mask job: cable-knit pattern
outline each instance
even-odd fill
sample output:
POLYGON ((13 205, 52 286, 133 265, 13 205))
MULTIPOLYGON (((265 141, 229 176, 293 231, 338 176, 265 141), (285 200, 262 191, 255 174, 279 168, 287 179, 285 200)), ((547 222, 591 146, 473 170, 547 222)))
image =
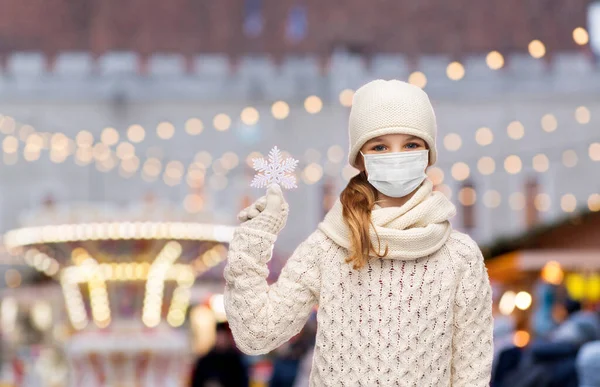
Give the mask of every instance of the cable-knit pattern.
POLYGON ((483 387, 489 384, 492 356, 492 334, 491 289, 482 256, 475 243, 466 235, 453 231, 442 249, 429 256, 413 260, 371 259, 365 267, 355 271, 345 260, 349 252, 318 230, 299 246, 284 267, 277 282, 269 287, 265 279, 268 273, 267 264, 275 236, 258 230, 239 228, 231 244, 229 261, 225 270, 226 285, 225 296, 226 311, 237 344, 242 351, 249 354, 261 354, 271 351, 299 332, 305 323, 313 306, 319 304, 317 338, 310 380, 310 387, 337 386, 483 387))

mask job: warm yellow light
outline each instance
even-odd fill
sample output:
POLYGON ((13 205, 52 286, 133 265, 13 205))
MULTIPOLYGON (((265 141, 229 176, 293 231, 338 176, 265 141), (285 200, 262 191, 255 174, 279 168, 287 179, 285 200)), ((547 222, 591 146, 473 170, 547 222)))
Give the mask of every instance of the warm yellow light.
POLYGON ((476 200, 476 191, 471 187, 464 187, 459 191, 458 195, 458 199, 460 203, 464 206, 471 206, 475 204, 476 200))
POLYGON ((548 261, 544 266, 541 272, 541 278, 546 282, 555 285, 560 285, 562 282, 564 277, 564 273, 559 263, 555 261, 548 261))
POLYGON ((484 146, 490 145, 493 141, 493 134, 490 128, 484 127, 480 127, 476 132, 476 141, 479 145, 484 146))
POLYGON ((14 269, 7 269, 5 273, 5 281, 6 285, 10 288, 16 288, 20 286, 22 281, 22 277, 19 271, 18 271, 14 269))
POLYGON ((15 133, 14 132, 16 127, 16 124, 15 119, 9 116, 0 116, 0 133, 7 135, 15 133))
POLYGON ((175 128, 173 124, 169 122, 162 122, 160 123, 159 123, 156 130, 157 132, 158 137, 164 140, 165 140, 169 139, 173 137, 175 132, 175 128))
POLYGON ((191 118, 187 120, 185 124, 185 128, 186 132, 190 135, 197 135, 201 133, 204 129, 204 125, 202 121, 200 119, 196 118, 191 118))
POLYGON ((250 126, 255 125, 259 120, 260 115, 257 109, 253 107, 247 107, 242 110, 240 117, 243 123, 250 126))
POLYGON ((4 139, 2 144, 4 153, 10 153, 8 154, 15 153, 18 149, 19 145, 19 141, 16 137, 12 136, 6 136, 4 139))
POLYGON ((510 174, 516 174, 520 172, 522 168, 522 163, 520 158, 516 155, 511 155, 506 158, 504 162, 504 166, 506 171, 510 174))
POLYGON ((600 161, 600 143, 596 142, 590 145, 588 151, 589 156, 592 161, 600 161))
POLYGON ((143 141, 145 137, 145 132, 144 128, 140 125, 135 124, 130 126, 127 131, 127 135, 130 141, 134 143, 138 143, 143 141))
POLYGON ((600 211, 600 194, 596 193, 591 195, 590 195, 588 199, 588 207, 592 212, 596 212, 600 211))
POLYGON ((502 296, 498 304, 499 310, 503 315, 509 315, 514 311, 516 294, 512 291, 506 291, 502 296))
POLYGON ((440 168, 436 167, 431 167, 427 170, 427 174, 429 178, 435 187, 436 186, 442 184, 444 180, 444 173, 440 168))
POLYGON ((528 292, 522 291, 518 293, 517 294, 515 298, 515 305, 518 309, 525 310, 526 310, 531 306, 532 302, 532 297, 528 292))
POLYGON ((518 330, 520 331, 515 332, 513 342, 515 346, 522 348, 528 345, 528 344, 530 340, 530 334, 527 332, 522 330, 518 330))
POLYGON ((307 165, 304 170, 302 174, 303 181, 307 184, 313 184, 320 180, 323 175, 323 169, 319 164, 315 163, 310 163, 312 164, 307 165))
POLYGON ((341 105, 345 107, 351 107, 354 95, 354 91, 351 89, 346 89, 342 91, 341 91, 339 95, 339 100, 341 105))
POLYGON ((486 192, 485 193, 483 197, 483 202, 486 207, 491 208, 497 208, 501 203, 501 196, 499 192, 494 190, 490 190, 486 192))
POLYGON ((535 196, 534 200, 534 204, 537 210, 540 211, 545 212, 549 210, 550 209, 551 201, 549 195, 544 193, 542 193, 535 196))
POLYGON ((411 73, 408 79, 408 83, 412 84, 421 88, 425 87, 427 83, 427 78, 424 73, 423 73, 419 71, 414 71, 416 72, 411 73))
POLYGON ((312 95, 314 96, 310 96, 305 99, 304 106, 307 112, 311 114, 315 114, 321 111, 323 106, 323 103, 321 99, 317 96, 312 95))
POLYGON ((541 125, 544 131, 548 132, 552 132, 556 130, 558 125, 558 123, 556 117, 552 114, 547 114, 542 117, 541 121, 541 125))
POLYGON ((518 121, 513 121, 508 125, 507 130, 508 136, 512 139, 516 140, 521 139, 524 135, 524 126, 518 121))
POLYGON ((503 67, 504 65, 504 58, 502 54, 497 51, 491 51, 486 57, 486 62, 489 68, 493 70, 497 70, 503 67))
POLYGON ((282 101, 278 101, 274 103, 273 104, 271 110, 272 114, 275 119, 282 120, 288 117, 290 112, 290 108, 288 104, 286 102, 282 101))
POLYGON ((528 46, 529 52, 531 56, 537 59, 541 58, 545 55, 546 51, 545 45, 540 41, 538 40, 534 40, 530 42, 528 46))
POLYGON ((131 158, 135 156, 135 148, 131 143, 127 142, 121 142, 117 147, 116 152, 117 156, 121 159, 127 159, 131 158))
POLYGON ((483 156, 485 157, 480 158, 477 164, 478 169, 481 174, 484 175, 489 175, 495 172, 495 162, 493 158, 488 156, 483 156))
POLYGON ((575 109, 575 117, 576 121, 580 124, 586 124, 590 122, 591 120, 591 115, 590 111, 587 107, 583 106, 581 106, 575 109))
POLYGON ((459 62, 454 61, 456 62, 451 62, 447 67, 446 71, 448 78, 452 80, 457 81, 463 78, 465 74, 465 70, 463 65, 459 62))
POLYGON ((333 162, 334 163, 341 163, 344 157, 344 152, 343 148, 339 145, 333 145, 328 148, 327 154, 329 161, 333 162))
POLYGON ((463 162, 458 162, 453 165, 451 170, 451 174, 455 180, 459 181, 463 181, 467 179, 470 175, 470 169, 468 165, 463 162))
POLYGON ((574 212, 577 206, 577 202, 576 197, 572 194, 567 194, 561 197, 561 209, 565 212, 574 212))
POLYGON ((565 150, 562 155, 562 161, 564 166, 568 168, 572 168, 576 166, 578 162, 578 158, 577 153, 573 150, 565 150))
POLYGON ((577 45, 584 45, 588 44, 589 40, 589 35, 587 31, 582 27, 578 27, 573 30, 572 36, 573 34, 573 39, 577 45))
POLYGON ((226 114, 222 113, 216 115, 213 120, 213 125, 217 131, 225 131, 229 129, 232 123, 231 118, 226 114))
POLYGON ((192 213, 196 213, 201 212, 204 206, 204 200, 202 196, 197 194, 189 194, 191 195, 187 195, 184 201, 184 207, 188 212, 192 213))
POLYGON ((543 154, 539 154, 533 157, 533 162, 532 162, 534 170, 540 173, 546 172, 549 168, 549 160, 547 156, 543 154))
POLYGON ((76 144, 80 147, 84 148, 88 148, 92 146, 94 141, 94 139, 93 135, 89 131, 83 130, 77 134, 76 139, 76 144))
POLYGON ((457 151, 462 145, 462 140, 460 136, 458 134, 454 133, 450 133, 444 137, 444 145, 447 150, 452 151, 457 151))
POLYGON ((105 145, 110 146, 111 146, 115 144, 119 141, 119 134, 116 129, 115 129, 111 127, 107 127, 102 131, 101 136, 101 140, 105 145))

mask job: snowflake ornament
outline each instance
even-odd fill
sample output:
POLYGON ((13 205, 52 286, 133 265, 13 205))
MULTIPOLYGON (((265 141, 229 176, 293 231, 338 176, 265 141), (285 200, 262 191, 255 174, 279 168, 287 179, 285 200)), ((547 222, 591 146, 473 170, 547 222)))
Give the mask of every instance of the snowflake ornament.
POLYGON ((299 161, 292 158, 283 158, 279 149, 275 146, 270 152, 267 161, 263 158, 253 158, 253 168, 258 172, 251 183, 251 187, 261 188, 273 184, 279 184, 287 189, 297 188, 296 179, 293 173, 299 161))

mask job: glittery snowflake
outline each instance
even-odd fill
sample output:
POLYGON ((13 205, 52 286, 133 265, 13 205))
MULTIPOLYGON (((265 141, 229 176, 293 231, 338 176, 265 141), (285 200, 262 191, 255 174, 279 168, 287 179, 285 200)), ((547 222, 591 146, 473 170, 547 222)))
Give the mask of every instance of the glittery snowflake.
POLYGON ((255 176, 251 184, 252 187, 261 188, 276 183, 287 189, 296 188, 296 179, 293 173, 299 161, 289 157, 284 159, 276 145, 270 152, 267 161, 263 158, 253 158, 253 168, 258 172, 255 176))

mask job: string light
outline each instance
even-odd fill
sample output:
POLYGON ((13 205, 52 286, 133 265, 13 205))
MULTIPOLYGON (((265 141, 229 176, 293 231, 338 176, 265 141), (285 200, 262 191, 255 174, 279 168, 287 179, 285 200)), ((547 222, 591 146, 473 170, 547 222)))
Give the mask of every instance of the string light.
POLYGON ((591 195, 590 195, 588 199, 588 207, 590 211, 596 212, 600 211, 600 194, 596 193, 591 195))
POLYGON ((86 130, 82 130, 77 134, 76 139, 76 145, 82 148, 89 148, 93 145, 94 139, 93 134, 86 130))
POLYGON ((449 79, 456 81, 457 81, 463 78, 465 74, 465 70, 463 65, 461 63, 454 61, 456 62, 452 62, 447 66, 446 73, 449 79))
POLYGON ((547 156, 543 154, 537 154, 539 155, 534 156, 532 161, 533 169, 538 172, 542 173, 546 172, 549 168, 549 160, 547 156))
POLYGON ((243 123, 249 126, 255 125, 259 120, 260 116, 258 110, 253 107, 247 107, 242 110, 240 117, 243 123))
POLYGON ((461 204, 465 206, 471 206, 475 204, 476 200, 476 191, 471 187, 464 187, 459 191, 458 195, 458 199, 461 204))
POLYGON ((124 160, 127 159, 131 158, 135 156, 135 148, 131 143, 127 142, 122 142, 117 146, 116 153, 117 157, 124 160))
POLYGON ((504 65, 504 58, 502 54, 497 51, 491 51, 486 57, 486 62, 489 68, 493 70, 497 70, 503 67, 504 65))
POLYGON ((320 164, 315 163, 311 163, 307 165, 303 171, 302 176, 303 181, 307 184, 313 184, 317 182, 322 178, 323 174, 323 169, 320 164))
POLYGON ((107 127, 102 131, 101 136, 101 140, 105 145, 110 146, 115 145, 119 140, 119 134, 116 129, 115 129, 111 127, 107 127))
POLYGON ((157 132, 157 136, 161 139, 166 140, 170 139, 174 136, 175 130, 175 128, 173 124, 169 122, 164 121, 159 123, 156 130, 157 132))
POLYGON ((231 119, 227 114, 221 113, 215 116, 213 120, 213 125, 217 131, 225 131, 229 129, 231 125, 231 119))
POLYGON ((204 129, 204 125, 202 121, 200 119, 196 118, 191 118, 187 120, 185 124, 185 128, 186 132, 190 135, 197 135, 201 133, 204 129))
POLYGON ((538 211, 545 212, 549 210, 550 209, 551 201, 549 195, 544 193, 540 193, 535 196, 534 201, 534 205, 538 211))
POLYGON ((341 105, 345 107, 351 107, 354 95, 355 92, 351 89, 346 89, 342 91, 341 91, 339 95, 339 100, 341 105))
POLYGON ((409 75, 408 81, 411 85, 412 84, 421 88, 425 88, 425 87, 427 83, 427 78, 424 73, 423 73, 419 71, 415 71, 409 75))
POLYGON ((322 109, 323 105, 322 100, 318 97, 314 95, 310 96, 305 99, 304 106, 307 112, 311 114, 315 114, 319 113, 322 109))
POLYGON ((575 117, 576 121, 580 124, 586 124, 590 122, 591 118, 591 114, 588 108, 584 106, 579 106, 575 111, 575 117))
POLYGON ((442 184, 444 180, 444 173, 440 168, 436 167, 432 167, 427 170, 427 174, 429 178, 432 182, 434 186, 436 186, 442 184))
POLYGON ((483 202, 486 207, 491 208, 498 208, 501 203, 501 196, 499 192, 494 190, 488 190, 483 196, 483 202))
POLYGON ((565 167, 570 168, 572 168, 576 166, 578 162, 578 157, 575 151, 573 150, 567 150, 563 152, 562 157, 562 161, 565 167))
POLYGON ((546 49, 544 45, 541 41, 537 40, 534 40, 529 43, 528 48, 529 52, 532 57, 537 59, 541 58, 545 55, 546 51, 546 49))
POLYGON ((508 136, 512 139, 516 140, 521 139, 524 135, 524 126, 518 121, 513 121, 508 125, 507 130, 508 136))
POLYGON ((333 145, 329 147, 327 153, 328 160, 334 163, 341 163, 344 157, 344 151, 340 145, 333 145))
POLYGON ((505 159, 504 163, 504 167, 506 171, 510 174, 516 174, 520 172, 522 168, 522 163, 520 158, 516 155, 510 155, 505 159))
POLYGON ((557 120, 555 116, 551 114, 547 114, 542 117, 541 121, 541 125, 544 131, 548 132, 552 132, 556 130, 558 125, 557 120))
POLYGON ((444 137, 444 145, 447 150, 452 151, 457 151, 462 145, 462 140, 460 136, 458 134, 454 133, 450 133, 444 137))
POLYGON ((600 143, 596 142, 590 145, 588 150, 589 156, 592 161, 600 161, 600 143))
POLYGON ((579 45, 584 45, 588 44, 589 40, 589 35, 587 31, 582 27, 578 27, 573 30, 572 34, 574 42, 579 45))
POLYGON ((561 197, 561 209, 565 212, 572 212, 576 209, 577 203, 576 197, 572 194, 567 194, 561 197))
POLYGON ((7 116, 2 116, 0 120, 0 132, 6 135, 9 135, 14 133, 16 126, 16 122, 13 117, 7 116))
POLYGON ((485 157, 480 158, 477 164, 478 169, 481 174, 484 175, 489 175, 494 173, 495 169, 495 162, 493 158, 488 156, 483 156, 485 157))
POLYGON ((17 151, 19 146, 19 142, 17 138, 9 135, 10 136, 5 137, 2 144, 4 152, 9 154, 18 152, 17 151))
POLYGON ((272 114, 275 119, 282 120, 288 117, 290 112, 290 108, 288 104, 286 102, 282 101, 277 101, 272 105, 271 110, 272 114))
POLYGON ((470 169, 468 165, 463 162, 457 162, 452 166, 451 173, 454 179, 458 181, 463 181, 467 179, 470 175, 470 169))
POLYGON ((145 132, 144 128, 140 125, 134 124, 129 127, 127 131, 127 135, 129 140, 134 143, 138 143, 142 142, 145 138, 145 132))
POLYGON ((490 128, 486 127, 480 127, 476 132, 476 141, 479 145, 484 146, 490 145, 493 141, 493 134, 490 128))

